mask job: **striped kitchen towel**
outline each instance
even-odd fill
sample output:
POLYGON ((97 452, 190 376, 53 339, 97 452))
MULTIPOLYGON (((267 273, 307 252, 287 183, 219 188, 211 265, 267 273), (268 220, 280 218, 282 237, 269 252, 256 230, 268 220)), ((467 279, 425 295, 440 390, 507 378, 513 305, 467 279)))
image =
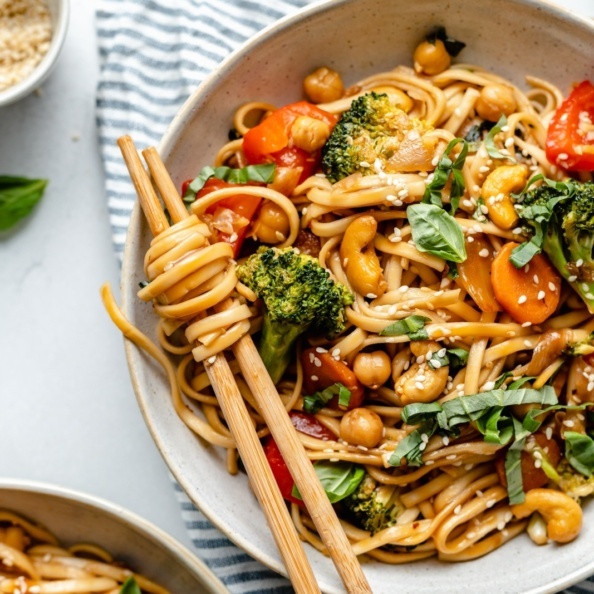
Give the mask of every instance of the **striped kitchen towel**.
MULTIPOLYGON (((230 53, 262 28, 308 4, 308 0, 277 0, 273 2, 252 0, 98 0, 97 29, 100 57, 100 71, 96 110, 99 141, 106 177, 106 191, 114 248, 118 257, 122 257, 126 233, 136 196, 116 143, 117 137, 130 133, 140 149, 158 144, 168 125, 183 103, 205 77, 230 53)), ((286 594, 293 592, 288 580, 269 570, 239 549, 217 530, 190 501, 178 485, 174 483, 182 514, 197 553, 233 594, 259 593, 286 594)))
MULTIPOLYGON (((97 96, 97 122, 100 146, 106 177, 106 193, 115 252, 121 260, 126 233, 136 196, 116 143, 117 137, 127 133, 132 134, 139 148, 158 144, 168 125, 185 100, 204 78, 231 52, 262 28, 308 4, 311 0, 148 0, 98 0, 97 28, 101 67, 97 96)), ((174 490, 180 505, 181 513, 196 551, 233 594, 287 594, 293 591, 288 581, 266 568, 239 549, 217 530, 193 504, 174 481, 174 490)), ((565 594, 594 594, 594 577, 566 590, 565 594)), ((586 10, 581 3, 576 8, 572 4, 575 0, 559 0, 569 8, 586 10)))

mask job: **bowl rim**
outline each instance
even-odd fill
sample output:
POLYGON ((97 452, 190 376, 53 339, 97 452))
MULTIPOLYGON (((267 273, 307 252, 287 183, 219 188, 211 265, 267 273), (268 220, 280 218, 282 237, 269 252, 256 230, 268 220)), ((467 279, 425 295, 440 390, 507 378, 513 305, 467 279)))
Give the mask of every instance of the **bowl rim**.
POLYGON ((65 42, 70 16, 70 0, 59 0, 59 6, 58 17, 53 28, 52 37, 49 48, 47 52, 31 74, 15 84, 0 92, 0 108, 15 102, 31 93, 36 88, 44 82, 51 73, 56 65, 65 42))
MULTIPOLYGON (((3 492, 12 491, 21 491, 42 496, 47 495, 57 498, 72 504, 83 504, 110 516, 119 523, 128 523, 144 535, 149 537, 159 544, 171 555, 177 558, 186 569, 208 585, 212 591, 221 594, 228 594, 228 591, 204 561, 173 537, 150 521, 120 505, 98 496, 74 489, 50 483, 26 479, 0 478, 0 496, 3 492)), ((61 538, 58 533, 57 538, 61 538)))
MULTIPOLYGON (((186 122, 196 108, 197 98, 201 97, 205 99, 215 90, 222 73, 231 68, 243 59, 244 55, 297 23, 352 2, 354 0, 313 0, 315 1, 277 20, 256 33, 219 63, 203 80, 184 102, 169 124, 157 148, 164 162, 167 163, 186 122)), ((139 349, 127 339, 124 346, 132 384, 140 408, 150 433, 164 460, 182 489, 213 525, 242 550, 246 551, 264 565, 286 577, 287 573, 280 557, 270 555, 261 550, 254 551, 251 542, 235 533, 225 520, 207 505, 203 505, 199 495, 190 498, 189 493, 195 494, 193 485, 183 472, 183 465, 178 464, 160 435, 143 398, 140 374, 135 365, 139 363, 139 349)), ((130 290, 130 298, 124 289, 128 279, 132 278, 133 267, 134 239, 138 237, 142 226, 142 214, 137 200, 132 212, 123 254, 122 269, 122 309, 127 316, 135 304, 130 290)), ((549 0, 509 0, 533 10, 540 10, 559 20, 565 20, 590 30, 594 39, 594 21, 578 14, 549 0)), ((567 588, 592 575, 594 571, 594 556, 590 563, 546 585, 524 590, 524 594, 543 594, 567 588)))

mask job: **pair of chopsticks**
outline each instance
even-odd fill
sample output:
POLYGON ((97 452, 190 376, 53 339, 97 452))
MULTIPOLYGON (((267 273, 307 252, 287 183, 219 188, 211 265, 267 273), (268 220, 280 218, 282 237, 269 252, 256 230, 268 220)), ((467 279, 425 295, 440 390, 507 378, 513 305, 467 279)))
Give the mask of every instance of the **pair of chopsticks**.
MULTIPOLYGON (((244 378, 251 390, 263 417, 288 467, 315 526, 339 574, 347 592, 360 594, 372 592, 350 543, 303 447, 270 377, 249 334, 242 337, 232 348, 244 378)), ((299 593, 312 593, 320 591, 298 535, 265 456, 246 407, 224 354, 219 353, 213 363, 205 366, 225 418, 233 435, 255 494, 264 512, 294 588, 299 593)), ((151 177, 174 223, 190 216, 156 149, 152 146, 142 152, 150 173, 149 178, 131 138, 126 135, 117 140, 152 234, 156 236, 168 228, 169 224, 151 181, 151 177)))

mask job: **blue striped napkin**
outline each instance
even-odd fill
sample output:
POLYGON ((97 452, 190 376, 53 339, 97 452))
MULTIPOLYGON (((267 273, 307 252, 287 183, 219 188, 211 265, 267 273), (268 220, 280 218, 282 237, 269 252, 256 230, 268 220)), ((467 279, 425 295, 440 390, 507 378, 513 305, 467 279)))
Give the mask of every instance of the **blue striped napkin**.
MULTIPOLYGON (((231 52, 262 28, 308 4, 310 0, 127 0, 98 0, 97 27, 101 64, 100 78, 97 93, 97 122, 101 152, 106 175, 106 191, 114 248, 118 257, 122 257, 126 233, 136 196, 116 143, 118 136, 129 133, 140 148, 158 144, 168 125, 185 100, 204 78, 231 52)), ((288 581, 269 570, 239 549, 217 530, 191 502, 173 480, 182 515, 197 553, 209 566, 233 594, 287 594, 294 591, 288 581)), ((594 594, 594 579, 565 590, 565 594, 594 594)))

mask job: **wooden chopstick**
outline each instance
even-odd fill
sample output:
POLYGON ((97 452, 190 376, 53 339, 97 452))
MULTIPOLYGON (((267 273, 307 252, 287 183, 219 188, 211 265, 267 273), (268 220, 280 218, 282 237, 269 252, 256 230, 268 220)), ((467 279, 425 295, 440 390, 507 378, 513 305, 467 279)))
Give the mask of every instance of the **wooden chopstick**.
MULTIPOLYGON (((371 593, 371 589, 348 539, 295 430, 273 383, 262 361, 250 335, 244 335, 232 348, 243 375, 254 396, 263 417, 288 467, 315 526, 342 580, 347 592, 360 594, 371 593)), ((143 153, 157 187, 165 192, 162 197, 170 213, 175 212, 182 216, 189 216, 156 150, 152 148, 146 149, 143 153)))
MULTIPOLYGON (((244 464, 253 490, 265 514, 295 591, 299 593, 318 594, 320 590, 286 505, 267 461, 247 408, 225 356, 221 353, 217 355, 213 363, 205 366, 222 411, 236 442, 239 453, 244 464)), ((155 192, 146 191, 147 183, 152 186, 131 138, 125 135, 117 141, 134 184, 144 195, 139 200, 152 231, 154 227, 149 219, 158 209, 165 220, 165 229, 169 226, 155 192), (146 202, 151 202, 145 211, 146 202)), ((147 149, 143 153, 158 189, 174 222, 178 222, 189 215, 155 149, 147 149)), ((156 220, 162 225, 161 216, 157 215, 156 220)))

